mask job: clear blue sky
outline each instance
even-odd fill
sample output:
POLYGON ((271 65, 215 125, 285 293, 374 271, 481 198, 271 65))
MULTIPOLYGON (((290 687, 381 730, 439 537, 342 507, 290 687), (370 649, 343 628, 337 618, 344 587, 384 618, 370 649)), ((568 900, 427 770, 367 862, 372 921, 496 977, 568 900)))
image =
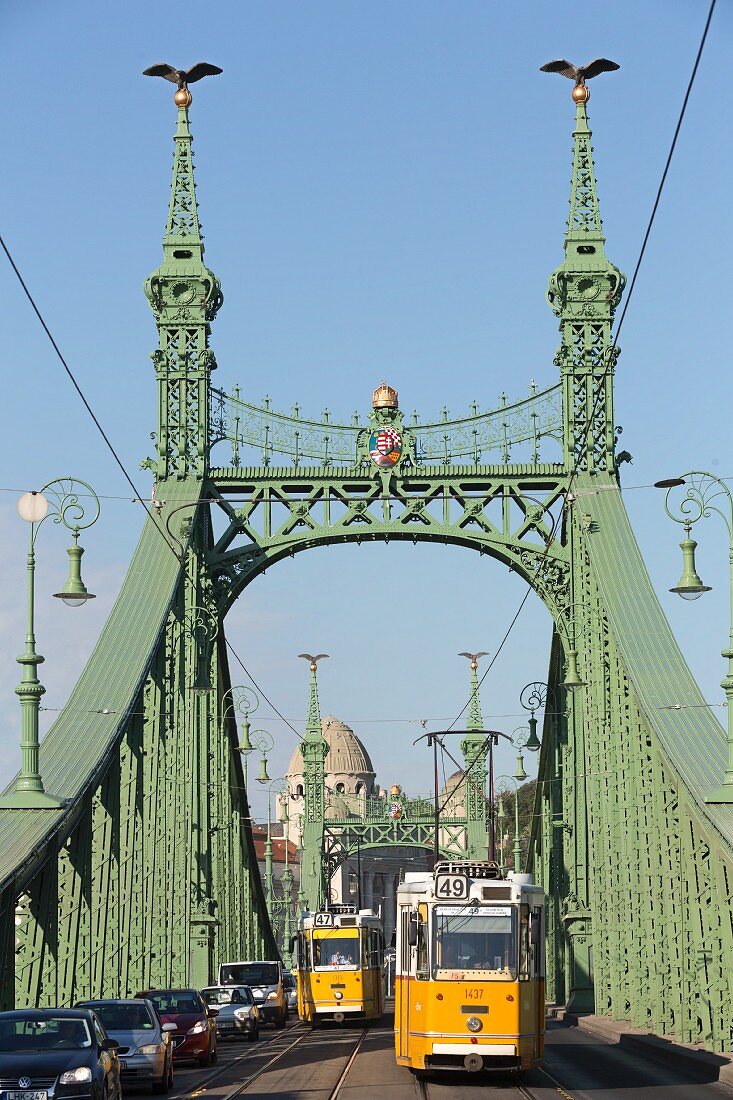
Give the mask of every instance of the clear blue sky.
MULTIPOLYGON (((207 262, 222 279, 225 301, 212 333, 220 385, 315 415, 327 404, 337 419, 368 408, 372 389, 384 376, 399 390, 402 406, 428 420, 446 404, 458 416, 474 398, 484 407, 556 380, 557 321, 543 300, 548 275, 561 260, 570 168, 572 113, 569 82, 537 71, 551 57, 616 59, 622 70, 593 81, 590 111, 608 256, 631 275, 708 8, 707 0, 601 4, 454 2, 313 2, 127 3, 37 2, 2 6, 4 161, 0 229, 81 384, 142 492, 150 492, 150 476, 137 470, 155 426, 155 388, 150 358, 157 334, 140 284, 160 261, 175 119, 170 85, 141 77, 142 68, 163 59, 183 68, 202 59, 222 65, 225 74, 195 86, 191 113, 207 262)), ((733 477, 730 441, 730 204, 731 9, 719 4, 645 262, 622 334, 616 389, 617 419, 635 463, 624 468, 625 498, 654 583, 707 700, 719 704, 728 608, 725 531, 712 519, 699 528, 699 566, 714 593, 690 607, 666 592, 680 574, 679 532, 666 518, 653 480, 695 466, 733 477)), ((458 548, 392 546, 323 549, 278 566, 248 589, 227 620, 227 632, 245 662, 284 714, 303 723, 308 683, 301 650, 330 652, 321 677, 321 708, 351 723, 370 749, 382 783, 399 780, 413 793, 430 788, 428 751, 411 749, 421 718, 452 719, 465 701, 468 669, 459 649, 496 650, 523 594, 523 583, 497 564, 458 548)), ((57 362, 4 259, 0 257, 0 295, 4 340, 0 533, 5 581, 0 607, 0 778, 7 780, 19 761, 15 657, 22 647, 26 526, 15 515, 15 493, 69 472, 87 479, 106 497, 102 518, 86 539, 88 584, 100 595, 95 605, 73 613, 47 597, 65 574, 64 539, 50 528, 39 539, 38 644, 48 707, 62 707, 121 582, 143 520, 125 483, 57 362)), ((550 620, 532 596, 483 689, 484 714, 508 733, 519 723, 517 697, 523 684, 546 675, 550 620)), ((270 774, 282 774, 296 741, 263 706, 259 715, 278 739, 270 774)))

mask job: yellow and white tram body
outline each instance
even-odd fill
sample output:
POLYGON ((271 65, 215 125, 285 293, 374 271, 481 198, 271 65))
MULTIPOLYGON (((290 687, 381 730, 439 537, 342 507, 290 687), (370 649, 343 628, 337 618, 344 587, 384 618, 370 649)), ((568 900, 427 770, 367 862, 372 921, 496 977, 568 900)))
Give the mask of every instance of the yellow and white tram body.
POLYGON ((342 1023, 347 1019, 371 1020, 380 1018, 384 1008, 384 938, 381 921, 371 910, 356 910, 354 906, 336 905, 323 912, 305 912, 298 918, 298 947, 297 960, 298 1012, 301 1019, 315 1026, 326 1021, 342 1023))
POLYGON ((436 1069, 525 1071, 543 1056, 545 1010, 544 965, 544 890, 532 884, 530 876, 517 874, 501 880, 496 863, 456 861, 436 864, 435 873, 409 873, 398 888, 395 997, 395 1050, 398 1063, 417 1070, 436 1069))

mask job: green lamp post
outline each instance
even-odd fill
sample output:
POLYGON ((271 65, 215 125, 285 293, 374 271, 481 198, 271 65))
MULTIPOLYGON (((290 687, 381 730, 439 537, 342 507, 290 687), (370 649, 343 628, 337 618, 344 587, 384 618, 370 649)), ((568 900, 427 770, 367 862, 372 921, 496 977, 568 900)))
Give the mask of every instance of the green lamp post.
POLYGON ((530 716, 528 720, 529 736, 525 748, 531 752, 537 752, 542 746, 537 734, 537 726, 536 711, 544 709, 548 696, 552 694, 546 682, 535 681, 525 685, 520 694, 520 705, 526 710, 530 712, 530 716))
POLYGON ((274 747, 274 739, 270 733, 264 730, 256 730, 252 733, 251 747, 261 753, 260 768, 256 781, 262 785, 269 784, 271 780, 267 770, 267 753, 274 747))
POLYGON ((17 504, 19 516, 31 524, 29 549, 27 557, 27 624, 25 652, 16 659, 23 669, 21 681, 16 690, 21 705, 21 770, 12 793, 0 798, 0 808, 29 809, 59 809, 61 801, 46 793, 39 769, 39 716, 40 698, 46 692, 38 677, 38 666, 45 658, 36 652, 34 626, 35 600, 35 546, 39 530, 45 520, 51 518, 72 532, 73 545, 67 550, 69 557, 69 574, 62 590, 54 595, 68 606, 76 607, 95 597, 84 585, 81 575, 81 560, 84 550, 78 544, 79 532, 95 524, 100 512, 99 500, 92 488, 80 479, 62 478, 47 483, 40 491, 23 493, 17 504))
POLYGON ((716 476, 704 471, 692 470, 677 478, 663 480, 655 483, 657 487, 666 489, 665 510, 670 518, 684 527, 685 537, 680 544, 683 555, 683 570, 678 584, 669 590, 686 600, 695 600, 712 588, 703 584, 697 572, 695 561, 696 541, 690 536, 694 523, 715 513, 721 518, 728 532, 729 542, 729 598, 730 602, 728 647, 721 652, 727 663, 727 672, 720 684, 725 693, 727 710, 727 763, 722 785, 705 797, 707 803, 733 803, 733 496, 725 482, 716 476), (671 509, 670 495, 673 490, 684 485, 684 496, 678 506, 678 514, 671 509))
POLYGON ((517 873, 521 871, 521 844, 519 818, 519 803, 518 799, 519 779, 515 776, 502 775, 495 780, 495 790, 498 800, 497 820, 501 823, 508 819, 504 805, 504 796, 510 793, 514 794, 514 829, 513 870, 517 873))
POLYGON ((234 718, 239 714, 243 716, 241 727, 241 738, 236 749, 242 756, 245 791, 247 786, 247 760, 254 747, 251 741, 249 716, 257 710, 260 701, 258 695, 253 689, 240 685, 236 685, 229 688, 223 695, 221 700, 222 722, 223 730, 229 717, 234 718))

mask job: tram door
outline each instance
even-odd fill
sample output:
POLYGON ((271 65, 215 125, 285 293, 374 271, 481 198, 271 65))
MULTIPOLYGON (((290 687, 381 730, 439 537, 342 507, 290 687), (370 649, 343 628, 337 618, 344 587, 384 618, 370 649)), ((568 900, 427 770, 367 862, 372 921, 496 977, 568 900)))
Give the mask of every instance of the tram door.
POLYGON ((410 910, 408 906, 403 906, 400 915, 400 957, 395 961, 398 972, 399 990, 399 1026, 400 1044, 399 1057, 409 1057, 410 1008, 412 975, 411 970, 410 923, 410 910))

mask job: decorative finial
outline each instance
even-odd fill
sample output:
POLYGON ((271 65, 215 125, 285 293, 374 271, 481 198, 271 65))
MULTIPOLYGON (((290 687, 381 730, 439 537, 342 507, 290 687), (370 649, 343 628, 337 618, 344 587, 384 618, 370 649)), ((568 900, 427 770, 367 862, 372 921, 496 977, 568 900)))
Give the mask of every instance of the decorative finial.
POLYGON ((174 95, 174 101, 179 108, 188 108, 193 100, 187 85, 209 75, 216 75, 221 74, 223 70, 219 67, 209 63, 203 62, 194 65, 188 70, 178 70, 166 63, 159 63, 144 70, 143 75, 161 77, 177 84, 178 88, 174 95))
POLYGON ((462 652, 458 654, 467 658, 470 662, 470 667, 473 672, 478 668, 478 661, 483 655, 488 655, 488 651, 480 651, 476 653, 462 652))
POLYGON ((297 656, 310 662, 310 672, 316 672, 317 668, 317 664, 321 659, 328 658, 329 654, 322 653, 314 656, 306 653, 302 653, 297 656))
POLYGON ((572 92, 572 98, 576 104, 586 104, 590 97, 590 92, 586 85, 586 81, 602 73, 618 70, 620 66, 616 63, 604 58, 599 58, 583 66, 578 67, 564 59, 551 61, 541 67, 540 71, 559 74, 575 81, 575 85, 572 92))

